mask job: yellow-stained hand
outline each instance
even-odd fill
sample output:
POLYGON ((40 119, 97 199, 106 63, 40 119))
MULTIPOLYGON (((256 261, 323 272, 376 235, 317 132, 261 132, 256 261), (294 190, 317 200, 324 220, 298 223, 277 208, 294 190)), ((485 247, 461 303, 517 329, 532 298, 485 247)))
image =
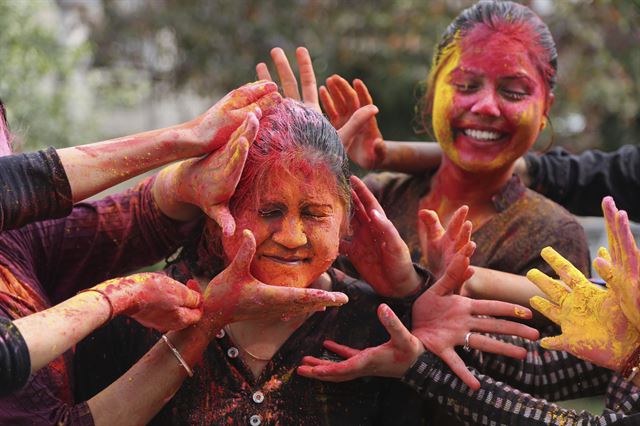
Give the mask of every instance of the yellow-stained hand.
POLYGON ((546 349, 567 351, 578 357, 618 372, 632 353, 640 344, 640 333, 624 314, 614 291, 592 283, 576 268, 567 260, 549 246, 542 250, 541 255, 562 280, 555 280, 535 268, 529 271, 527 277, 547 295, 548 300, 538 296, 531 298, 531 306, 562 327, 562 335, 542 339, 541 344, 546 349))
POLYGON ((605 196, 602 203, 608 237, 610 254, 605 248, 600 248, 598 256, 594 261, 594 266, 598 273, 606 282, 608 287, 615 292, 624 314, 635 327, 640 330, 640 253, 633 237, 626 212, 617 209, 613 199, 605 196))

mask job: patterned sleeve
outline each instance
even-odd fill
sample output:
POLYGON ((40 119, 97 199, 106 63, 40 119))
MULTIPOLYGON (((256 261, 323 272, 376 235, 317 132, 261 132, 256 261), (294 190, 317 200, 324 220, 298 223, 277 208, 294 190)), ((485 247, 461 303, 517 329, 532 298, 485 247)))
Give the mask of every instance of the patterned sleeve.
POLYGON ((585 411, 579 413, 573 410, 564 409, 554 404, 515 389, 488 376, 474 372, 482 385, 478 391, 473 392, 434 355, 427 352, 421 356, 407 373, 402 380, 425 398, 433 398, 452 415, 469 425, 523 425, 540 426, 552 424, 567 426, 603 425, 628 423, 635 424, 640 420, 640 415, 635 414, 640 407, 639 402, 640 394, 634 393, 628 395, 618 411, 605 410, 601 415, 593 415, 585 411))

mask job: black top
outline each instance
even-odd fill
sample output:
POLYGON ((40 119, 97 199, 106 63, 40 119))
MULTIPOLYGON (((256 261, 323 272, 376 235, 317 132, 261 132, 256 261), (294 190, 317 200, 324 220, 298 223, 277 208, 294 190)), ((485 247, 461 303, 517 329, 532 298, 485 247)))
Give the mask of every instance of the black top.
POLYGON ((525 157, 529 174, 532 179, 532 188, 562 205, 574 214, 588 216, 602 216, 601 203, 603 197, 611 195, 620 209, 626 210, 631 220, 640 221, 640 150, 640 145, 624 145, 616 151, 607 153, 595 150, 585 152, 578 155, 572 155, 559 147, 539 156, 530 154, 525 157))
POLYGON ((6 395, 23 386, 27 381, 31 369, 29 351, 25 341, 17 328, 13 325, 12 321, 5 318, 0 317, 0 395, 6 395))

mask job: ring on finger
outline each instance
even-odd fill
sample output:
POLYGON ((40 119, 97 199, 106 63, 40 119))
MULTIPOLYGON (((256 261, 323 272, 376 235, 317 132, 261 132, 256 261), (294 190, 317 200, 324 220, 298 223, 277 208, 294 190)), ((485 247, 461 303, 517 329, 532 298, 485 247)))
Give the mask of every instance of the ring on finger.
POLYGON ((467 332, 465 335, 464 339, 464 343, 463 350, 467 351, 465 352, 469 352, 471 351, 470 342, 470 336, 474 333, 472 332, 467 332))

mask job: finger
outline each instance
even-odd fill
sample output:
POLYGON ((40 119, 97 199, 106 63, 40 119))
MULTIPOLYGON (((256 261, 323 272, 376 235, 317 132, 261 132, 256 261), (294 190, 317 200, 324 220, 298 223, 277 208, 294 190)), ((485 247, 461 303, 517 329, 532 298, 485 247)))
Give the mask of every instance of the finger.
POLYGON ((371 210, 376 210, 384 216, 386 216, 382 207, 378 201, 365 184, 355 175, 350 177, 350 181, 352 188, 356 193, 358 197, 361 201, 366 211, 368 212, 371 210))
POLYGON ((343 358, 347 359, 359 354, 362 350, 355 349, 345 345, 339 344, 337 342, 330 340, 325 340, 322 345, 327 349, 333 352, 343 358))
POLYGON ((199 285, 196 280, 189 280, 186 286, 179 285, 184 291, 182 295, 182 303, 183 307, 188 308, 199 308, 202 302, 202 299, 199 285))
POLYGON ((268 115, 273 108, 278 105, 282 102, 282 96, 277 92, 272 92, 267 95, 260 98, 253 104, 245 108, 245 110, 253 112, 259 120, 263 115, 268 115))
POLYGON ((234 271, 249 274, 249 268, 255 254, 256 246, 255 238, 253 234, 250 230, 246 229, 242 231, 242 239, 240 247, 231 264, 234 271))
POLYGON ((638 268, 637 248, 635 243, 635 239, 631 231, 627 213, 624 211, 620 211, 618 217, 617 225, 618 227, 618 234, 620 238, 620 253, 623 265, 624 265, 625 269, 635 275, 637 274, 638 268))
POLYGON ((459 251, 466 243, 470 241, 472 230, 472 223, 467 220, 463 224, 459 233, 456 241, 454 247, 455 251, 459 251))
POLYGON ((616 207, 612 197, 608 196, 603 198, 602 205, 605 221, 605 226, 607 234, 608 240, 609 249, 614 259, 619 259, 617 247, 618 243, 617 234, 616 219, 618 211, 616 207))
POLYGON ((295 312, 303 312, 316 311, 322 307, 340 306, 348 302, 348 298, 345 294, 338 292, 331 292, 315 289, 284 287, 260 283, 256 285, 254 298, 267 309, 269 309, 271 314, 295 312))
POLYGON ((311 58, 308 50, 304 47, 298 47, 296 50, 296 56, 299 70, 303 101, 307 104, 312 105, 319 112, 321 112, 318 100, 318 92, 316 78, 311 58))
MULTIPOLYGON (((458 252, 454 256, 452 260, 446 269, 444 275, 427 291, 432 291, 441 296, 459 291, 463 284, 466 276, 466 272, 469 265, 469 257, 462 252, 458 252)), ((475 248, 475 243, 469 242, 465 247, 471 246, 475 248)))
POLYGON ((338 83, 341 78, 337 75, 334 74, 326 80, 326 87, 333 101, 333 103, 339 117, 343 120, 350 114, 347 107, 347 101, 343 98, 342 93, 339 88, 338 83))
POLYGON ((442 352, 441 359, 447 364, 454 374, 460 378, 463 382, 473 390, 476 390, 480 388, 480 383, 468 369, 462 360, 453 349, 448 349, 442 352))
POLYGON ((468 211, 468 206, 463 205, 454 212, 446 228, 444 235, 447 238, 452 241, 456 241, 461 229, 464 222, 465 222, 468 211))
POLYGON ((229 237, 233 236, 236 227, 235 220, 228 207, 226 204, 219 204, 209 207, 203 209, 204 213, 210 218, 216 222, 221 229, 224 236, 229 237))
POLYGON ((552 247, 546 247, 540 252, 543 258, 552 268, 558 275, 563 282, 573 289, 580 284, 588 284, 588 281, 584 275, 566 259, 557 252, 552 247))
POLYGON ((512 303, 494 300, 471 300, 471 311, 472 315, 487 315, 504 317, 508 316, 511 317, 516 317, 522 319, 531 319, 532 315, 531 309, 512 303))
POLYGON ((565 351, 567 348, 566 342, 562 335, 557 336, 547 337, 541 339, 540 343, 542 347, 548 350, 560 350, 565 351))
POLYGON ((305 365, 312 366, 321 365, 325 365, 330 363, 334 363, 336 361, 332 361, 325 359, 319 358, 312 356, 304 356, 301 361, 305 365))
MULTIPOLYGON (((329 365, 311 367, 307 366, 300 366, 296 369, 298 374, 304 377, 325 381, 334 382, 340 382, 349 381, 359 377, 356 372, 355 374, 350 371, 350 368, 344 365, 346 361, 342 363, 336 363, 329 365)), ((361 377, 364 374, 360 374, 361 377)))
POLYGON ((378 308, 377 313, 380 321, 390 335, 390 340, 395 347, 401 350, 411 348, 412 335, 389 306, 385 304, 381 304, 378 308))
POLYGON ((278 87, 273 81, 261 80, 256 82, 246 84, 233 91, 228 95, 231 99, 235 100, 234 104, 237 110, 248 105, 256 102, 262 98, 267 97, 274 93, 277 93, 278 87))
POLYGON ((403 253, 406 253, 406 259, 410 262, 410 253, 408 247, 391 221, 378 210, 371 210, 372 223, 371 221, 373 235, 380 243, 385 250, 398 258, 402 259, 403 253))
POLYGON ((470 322, 470 327, 475 331, 487 333, 506 335, 517 336, 530 340, 537 340, 539 337, 539 333, 536 329, 520 323, 501 319, 489 318, 475 318, 470 322))
POLYGON ((298 88, 298 84, 294 73, 291 67, 287 57, 283 49, 276 47, 271 50, 271 56, 276 68, 285 97, 291 98, 295 100, 301 100, 300 94, 298 88))
POLYGON ((256 64, 256 70, 257 76, 259 80, 264 80, 273 81, 267 66, 264 62, 263 62, 256 64))
POLYGON ((368 210, 366 209, 356 191, 353 188, 351 191, 352 198, 352 202, 354 207, 354 219, 363 225, 367 225, 370 223, 371 219, 368 214, 368 210))
POLYGON ((177 314, 178 320, 169 330, 179 330, 196 323, 201 319, 203 312, 201 309, 196 309, 181 307, 177 309, 177 314))
POLYGON ((560 308, 549 301, 539 296, 534 296, 530 299, 530 303, 532 307, 541 313, 550 320, 559 325, 561 325, 561 312, 560 308))
POLYGON ((563 285, 537 269, 531 269, 526 275, 527 279, 534 283, 540 290, 544 292, 551 301, 560 306, 569 294, 569 290, 563 285))
POLYGON ((345 104, 350 114, 354 113, 360 106, 357 93, 351 86, 348 81, 343 78, 339 76, 336 76, 335 81, 336 87, 340 92, 342 97, 345 101, 345 104))
POLYGON ((512 344, 500 341, 490 337, 477 334, 473 334, 469 339, 470 347, 485 352, 506 356, 511 358, 520 359, 526 358, 528 352, 525 348, 512 344))
MULTIPOLYGON (((319 91, 320 100, 323 108, 333 126, 337 128, 339 127, 337 122, 339 117, 332 98, 325 86, 320 86, 319 91)), ((347 149, 347 147, 344 148, 347 149)))
POLYGON ((435 240, 441 238, 445 231, 440 223, 439 218, 436 212, 431 210, 425 209, 421 209, 418 213, 419 218, 424 225, 427 233, 427 239, 430 241, 435 240))
MULTIPOLYGON (((363 132, 369 120, 377 114, 379 110, 375 105, 367 105, 356 110, 354 113, 342 127, 338 131, 341 140, 347 151, 350 147, 350 144, 355 136, 359 133, 363 132)), ((384 141, 381 141, 377 143, 382 145, 380 149, 385 149, 384 141)), ((323 101, 323 106, 325 105, 323 101)))
POLYGON ((366 85, 359 79, 355 79, 353 82, 353 86, 358 96, 360 106, 368 105, 374 103, 366 85))

